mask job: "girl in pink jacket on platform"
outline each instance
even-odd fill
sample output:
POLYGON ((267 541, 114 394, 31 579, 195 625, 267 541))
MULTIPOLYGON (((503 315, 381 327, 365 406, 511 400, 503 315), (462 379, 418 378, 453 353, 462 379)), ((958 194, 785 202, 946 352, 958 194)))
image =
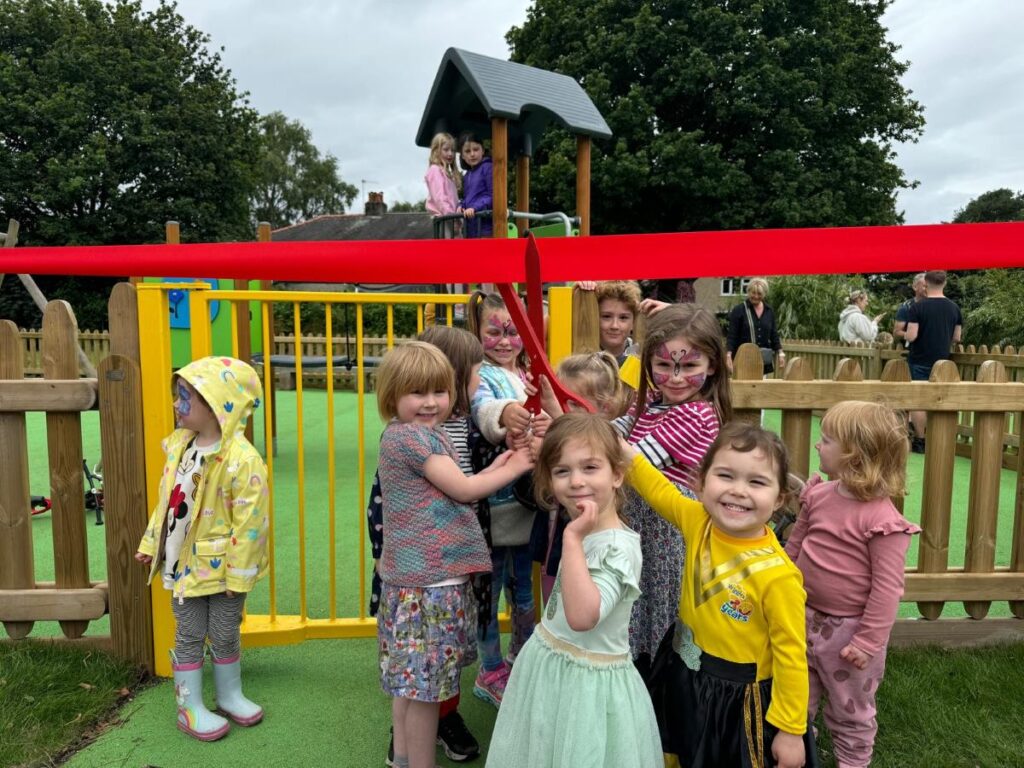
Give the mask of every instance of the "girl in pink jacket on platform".
MULTIPOLYGON (((429 164, 425 179, 428 194, 426 202, 426 209, 435 216, 448 215, 458 212, 462 183, 461 175, 455 166, 455 140, 450 134, 441 132, 435 135, 430 145, 429 164)), ((455 234, 455 221, 445 226, 446 237, 451 238, 455 234)))

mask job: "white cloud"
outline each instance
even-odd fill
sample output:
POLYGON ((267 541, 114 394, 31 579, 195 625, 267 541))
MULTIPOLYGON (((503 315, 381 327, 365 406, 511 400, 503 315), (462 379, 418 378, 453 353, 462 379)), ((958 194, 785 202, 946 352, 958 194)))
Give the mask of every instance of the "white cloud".
MULTIPOLYGON (((241 88, 250 92, 252 105, 264 114, 277 109, 309 128, 318 147, 338 157, 344 179, 366 189, 383 190, 387 202, 424 198, 423 176, 427 153, 413 142, 443 51, 452 46, 507 59, 506 31, 525 22, 529 0, 376 0, 274 2, 266 0, 179 0, 178 9, 188 22, 209 34, 241 88)), ((955 210, 979 194, 997 187, 1024 188, 1024 47, 1019 42, 1024 23, 1024 3, 1017 0, 896 0, 884 18, 892 41, 902 46, 899 56, 912 62, 903 82, 924 106, 927 124, 920 142, 898 147, 899 160, 908 178, 920 181, 919 188, 901 193, 898 203, 910 224, 950 220, 955 210)), ((156 0, 144 0, 145 7, 153 7, 156 0)))

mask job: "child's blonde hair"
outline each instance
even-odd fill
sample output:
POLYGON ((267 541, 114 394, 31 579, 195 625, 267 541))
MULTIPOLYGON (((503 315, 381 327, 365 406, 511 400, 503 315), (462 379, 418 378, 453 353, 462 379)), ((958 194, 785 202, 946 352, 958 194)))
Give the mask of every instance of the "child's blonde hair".
POLYGON ((836 473, 843 484, 857 500, 866 501, 878 498, 902 496, 906 494, 906 467, 908 444, 905 423, 892 409, 876 403, 863 401, 843 401, 829 408, 821 422, 821 430, 840 445, 841 453, 836 473))
POLYGON ((484 354, 482 344, 473 334, 462 328, 439 325, 433 325, 424 330, 419 336, 419 340, 433 345, 439 348, 452 365, 454 372, 455 393, 452 405, 452 416, 468 416, 470 412, 470 401, 472 394, 467 392, 473 368, 483 362, 484 354))
POLYGON ((722 424, 732 419, 731 395, 725 364, 725 346, 721 327, 712 313, 697 304, 672 304, 658 312, 649 322, 641 352, 642 373, 636 401, 637 422, 647 406, 647 398, 653 384, 652 363, 655 353, 660 346, 674 339, 684 337, 708 357, 710 369, 714 371, 708 375, 699 393, 700 397, 713 405, 722 424))
POLYGON ((398 401, 404 396, 413 392, 428 392, 443 389, 449 393, 450 410, 442 415, 441 421, 447 419, 455 400, 454 370, 442 351, 430 343, 419 341, 410 341, 397 346, 385 354, 378 369, 377 385, 376 389, 378 410, 382 418, 387 421, 398 416, 398 401))
POLYGON ((602 351, 572 355, 565 358, 559 363, 556 373, 557 377, 571 390, 598 406, 605 418, 614 419, 625 412, 628 400, 625 386, 619 376, 619 369, 615 357, 607 352, 602 351))
POLYGON ((428 165, 437 165, 441 167, 444 172, 455 184, 457 191, 462 192, 462 176, 455 167, 454 155, 452 164, 446 164, 441 156, 441 149, 445 143, 450 145, 454 154, 456 150, 455 139, 450 134, 443 132, 435 134, 431 142, 429 152, 429 161, 428 165))
POLYGON ((642 300, 642 296, 639 284, 635 281, 604 281, 598 283, 595 292, 599 307, 602 301, 609 299, 621 301, 632 312, 635 322, 639 314, 639 306, 642 300))
MULTIPOLYGON (((628 469, 630 460, 622 446, 617 432, 608 421, 597 414, 579 412, 565 414, 555 419, 549 427, 544 437, 533 474, 534 493, 539 504, 548 509, 556 508, 558 504, 552 489, 552 471, 557 464, 567 443, 572 440, 580 440, 592 447, 596 455, 605 457, 614 471, 624 475, 628 469)), ((619 487, 616 494, 616 511, 621 513, 625 498, 623 487, 619 487)))

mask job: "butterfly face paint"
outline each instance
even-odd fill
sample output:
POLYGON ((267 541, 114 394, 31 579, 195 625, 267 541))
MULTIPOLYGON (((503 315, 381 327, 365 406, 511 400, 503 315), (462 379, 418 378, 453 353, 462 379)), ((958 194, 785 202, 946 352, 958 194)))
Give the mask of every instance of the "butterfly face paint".
POLYGON ((191 413, 192 405, 192 393, 181 381, 177 381, 176 388, 177 398, 175 404, 175 409, 178 414, 183 417, 187 417, 191 413))
POLYGON ((507 311, 496 309, 489 314, 483 326, 481 339, 486 355, 494 362, 503 366, 510 366, 523 348, 523 342, 507 311))
POLYGON ((707 380, 714 372, 706 355, 694 347, 687 338, 676 338, 661 344, 656 350, 651 362, 651 379, 660 392, 664 403, 676 404, 690 400, 697 396, 707 380))

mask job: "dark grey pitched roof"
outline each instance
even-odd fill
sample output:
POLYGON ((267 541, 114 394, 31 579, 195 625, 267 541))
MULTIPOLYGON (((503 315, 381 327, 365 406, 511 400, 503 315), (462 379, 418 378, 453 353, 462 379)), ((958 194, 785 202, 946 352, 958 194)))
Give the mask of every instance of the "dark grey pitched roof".
POLYGON ((374 240, 432 239, 433 235, 432 217, 430 213, 415 212, 411 213, 388 213, 378 216, 370 216, 358 214, 326 215, 273 231, 272 241, 374 240))
POLYGON ((444 55, 429 96, 416 137, 417 146, 428 147, 434 134, 441 131, 457 134, 464 130, 473 130, 490 137, 492 117, 509 118, 509 150, 523 149, 525 139, 535 146, 547 124, 553 121, 560 123, 574 133, 600 138, 609 138, 613 133, 580 84, 568 76, 455 48, 449 48, 444 55))

